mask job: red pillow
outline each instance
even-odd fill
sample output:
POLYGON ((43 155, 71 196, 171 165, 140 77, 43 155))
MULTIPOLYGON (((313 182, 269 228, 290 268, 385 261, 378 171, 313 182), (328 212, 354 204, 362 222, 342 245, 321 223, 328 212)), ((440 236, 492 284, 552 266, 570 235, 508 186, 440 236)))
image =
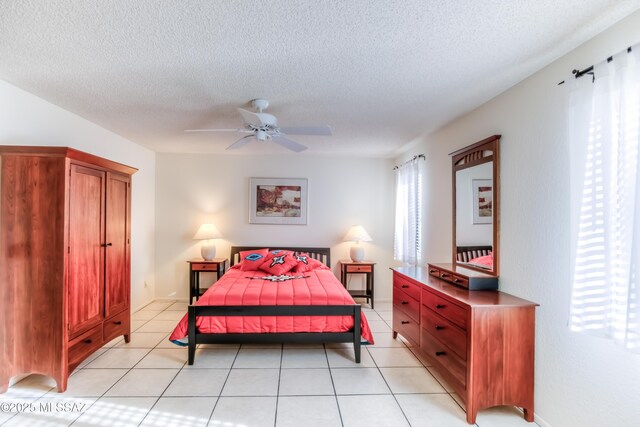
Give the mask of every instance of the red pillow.
POLYGON ((302 273, 313 270, 318 269, 329 269, 323 263, 315 259, 310 257, 308 253, 302 253, 296 256, 298 263, 294 270, 295 273, 302 273))
POLYGON ((296 266, 298 262, 295 256, 291 252, 283 251, 279 253, 275 253, 271 256, 267 258, 259 268, 264 271, 270 274, 275 275, 281 275, 289 271, 296 266))
POLYGON ((269 260, 276 256, 280 256, 286 254, 294 255, 293 254, 293 252, 288 250, 276 249, 274 249, 269 252, 266 258, 267 259, 269 260))
POLYGON ((240 251, 241 267, 241 271, 257 271, 262 263, 264 262, 269 252, 268 248, 263 249, 247 251, 240 251))

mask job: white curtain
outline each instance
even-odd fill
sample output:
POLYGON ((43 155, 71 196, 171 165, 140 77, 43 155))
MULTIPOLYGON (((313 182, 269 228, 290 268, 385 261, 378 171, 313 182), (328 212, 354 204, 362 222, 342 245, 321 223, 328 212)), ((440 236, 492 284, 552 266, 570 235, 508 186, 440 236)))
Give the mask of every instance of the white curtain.
POLYGON ((640 45, 635 45, 630 53, 624 52, 614 56, 612 61, 594 65, 594 80, 588 75, 578 79, 568 77, 569 95, 569 137, 571 161, 572 285, 570 325, 572 329, 608 338, 635 352, 640 352, 640 294, 639 290, 640 244, 640 177, 638 173, 640 137, 640 45))
POLYGON ((396 168, 396 205, 394 247, 394 258, 408 265, 417 265, 421 258, 421 233, 422 211, 422 177, 420 157, 417 157, 396 168))

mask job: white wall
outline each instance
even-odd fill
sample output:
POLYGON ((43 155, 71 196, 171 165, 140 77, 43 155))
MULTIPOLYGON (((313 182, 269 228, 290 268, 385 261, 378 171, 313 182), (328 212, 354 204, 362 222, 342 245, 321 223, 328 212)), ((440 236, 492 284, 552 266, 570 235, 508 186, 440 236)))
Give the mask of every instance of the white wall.
POLYGON ((640 355, 629 353, 605 340, 570 332, 567 326, 570 300, 569 237, 569 154, 566 137, 566 103, 565 88, 556 84, 568 77, 571 69, 587 67, 640 41, 640 12, 637 12, 506 92, 436 133, 425 138, 402 157, 424 152, 427 156, 427 207, 425 225, 427 260, 448 261, 451 247, 451 196, 450 181, 451 162, 448 153, 494 134, 502 134, 501 149, 501 264, 500 290, 538 302, 536 332, 536 415, 541 422, 558 427, 575 426, 637 426, 640 418, 640 355))
POLYGON ((154 296, 154 257, 155 153, 78 116, 5 82, 0 79, 0 145, 61 146, 67 146, 140 169, 132 178, 132 209, 131 304, 132 310, 139 308, 152 300, 154 296))
POLYGON ((278 245, 331 247, 333 268, 339 259, 348 259, 350 243, 341 241, 351 225, 360 223, 369 233, 374 241, 364 244, 367 258, 376 262, 375 281, 376 300, 391 300, 391 275, 388 267, 393 263, 393 163, 388 159, 347 158, 310 156, 305 154, 280 156, 163 154, 157 153, 156 217, 156 296, 160 298, 174 297, 188 298, 188 272, 186 260, 200 257, 200 243, 191 239, 202 222, 213 222, 225 238, 217 243, 217 256, 229 258, 230 245, 278 245), (309 216, 308 225, 260 225, 248 223, 249 177, 308 178, 309 216))

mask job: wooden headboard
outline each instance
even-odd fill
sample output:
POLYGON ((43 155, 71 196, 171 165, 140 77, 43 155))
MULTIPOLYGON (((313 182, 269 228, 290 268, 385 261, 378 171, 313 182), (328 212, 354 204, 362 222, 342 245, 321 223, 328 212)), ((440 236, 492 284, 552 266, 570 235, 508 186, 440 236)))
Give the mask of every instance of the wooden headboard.
POLYGON ((330 248, 295 247, 289 247, 278 245, 271 246, 267 245, 263 246, 231 246, 230 263, 231 267, 240 261, 240 252, 268 248, 271 250, 279 249, 292 251, 296 254, 303 253, 308 253, 313 258, 321 262, 331 268, 330 252, 330 248))
POLYGON ((489 255, 492 251, 492 246, 456 246, 456 260, 462 262, 468 262, 472 259, 482 256, 489 255))

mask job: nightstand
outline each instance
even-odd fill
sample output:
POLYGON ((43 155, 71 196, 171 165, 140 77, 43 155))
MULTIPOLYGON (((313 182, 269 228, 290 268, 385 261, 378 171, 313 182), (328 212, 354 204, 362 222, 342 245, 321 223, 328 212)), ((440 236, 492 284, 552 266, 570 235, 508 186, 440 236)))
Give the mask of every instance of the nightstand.
POLYGON ((217 274, 216 280, 220 278, 224 274, 227 260, 226 258, 217 258, 207 261, 200 259, 186 261, 189 263, 189 287, 190 285, 189 294, 189 304, 191 304, 194 296, 198 300, 200 296, 200 288, 199 284, 200 280, 199 274, 203 272, 213 272, 217 274))
POLYGON ((340 260, 341 270, 341 282, 353 297, 366 298, 373 310, 374 307, 374 262, 370 261, 355 262, 350 260, 340 260), (347 284, 349 276, 353 274, 364 274, 365 278, 366 288, 363 290, 348 290, 347 284))

